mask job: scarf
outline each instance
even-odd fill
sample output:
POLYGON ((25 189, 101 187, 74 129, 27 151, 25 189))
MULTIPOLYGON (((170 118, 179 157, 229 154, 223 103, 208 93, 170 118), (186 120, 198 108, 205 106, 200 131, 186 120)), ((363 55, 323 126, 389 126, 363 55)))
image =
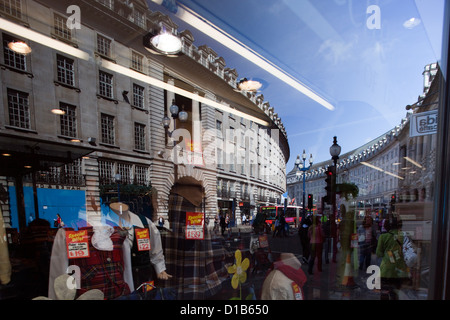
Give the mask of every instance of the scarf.
POLYGON ((301 287, 303 287, 307 280, 307 278, 300 266, 298 269, 285 264, 281 261, 279 261, 274 264, 275 265, 275 269, 280 271, 287 277, 301 287))

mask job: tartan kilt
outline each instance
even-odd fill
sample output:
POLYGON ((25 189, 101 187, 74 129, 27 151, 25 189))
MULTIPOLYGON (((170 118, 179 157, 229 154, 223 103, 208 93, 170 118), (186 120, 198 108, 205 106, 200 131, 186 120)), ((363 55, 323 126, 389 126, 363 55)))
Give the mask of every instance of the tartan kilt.
POLYGON ((106 300, 113 299, 130 293, 130 289, 124 278, 124 269, 123 244, 127 236, 127 232, 115 227, 111 239, 113 243, 113 251, 105 251, 97 250, 92 244, 93 227, 86 227, 79 230, 88 229, 90 257, 86 258, 69 259, 69 264, 79 266, 81 273, 81 288, 77 290, 77 296, 82 294, 91 289, 98 289, 102 291, 106 300))
POLYGON ((222 282, 227 276, 227 271, 224 265, 225 257, 224 247, 220 246, 213 248, 211 234, 206 227, 204 240, 185 240, 186 216, 186 212, 202 212, 201 208, 197 208, 181 196, 174 194, 169 194, 169 210, 168 215, 172 232, 168 232, 163 239, 165 257, 167 272, 174 276, 166 283, 177 290, 177 299, 188 300, 196 299, 194 300, 211 298, 221 290, 222 286, 222 282))

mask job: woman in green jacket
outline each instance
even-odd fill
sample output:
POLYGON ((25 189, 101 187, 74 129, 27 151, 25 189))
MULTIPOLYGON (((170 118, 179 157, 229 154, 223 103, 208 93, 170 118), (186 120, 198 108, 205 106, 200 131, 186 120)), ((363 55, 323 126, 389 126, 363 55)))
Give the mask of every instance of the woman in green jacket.
POLYGON ((403 257, 403 252, 402 248, 403 240, 403 235, 400 230, 401 226, 401 221, 396 217, 391 217, 386 220, 385 227, 387 232, 380 235, 376 251, 377 256, 382 258, 380 267, 381 293, 381 299, 384 300, 389 299, 398 300, 398 296, 397 292, 409 278, 408 269, 403 257))

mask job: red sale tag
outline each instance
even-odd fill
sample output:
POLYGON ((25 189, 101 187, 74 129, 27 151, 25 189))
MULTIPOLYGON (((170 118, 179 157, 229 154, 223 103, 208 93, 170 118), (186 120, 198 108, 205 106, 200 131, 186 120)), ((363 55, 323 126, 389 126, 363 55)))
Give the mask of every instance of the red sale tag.
POLYGON ((66 240, 67 254, 69 259, 82 258, 87 258, 90 256, 87 230, 82 230, 80 231, 66 231, 66 240))
POLYGON ((294 282, 291 283, 292 287, 295 301, 296 300, 302 300, 302 295, 300 287, 294 282))
POLYGON ((192 212, 186 212, 186 239, 195 240, 203 240, 204 238, 204 213, 192 212))
POLYGON ((269 244, 267 235, 263 235, 259 236, 259 238, 260 248, 265 248, 269 247, 269 244))
POLYGON ((148 251, 151 249, 150 240, 149 229, 145 228, 136 228, 135 231, 135 236, 137 241, 138 251, 148 251))

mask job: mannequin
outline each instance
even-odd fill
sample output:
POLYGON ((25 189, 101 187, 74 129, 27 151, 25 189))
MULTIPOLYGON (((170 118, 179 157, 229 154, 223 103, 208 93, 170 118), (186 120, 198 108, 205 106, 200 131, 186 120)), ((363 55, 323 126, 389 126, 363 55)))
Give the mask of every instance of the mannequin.
MULTIPOLYGON (((134 237, 136 230, 143 231, 147 236, 143 241, 147 247, 141 245, 141 253, 148 254, 148 260, 155 269, 158 279, 166 280, 172 277, 164 270, 166 269, 159 231, 149 218, 142 219, 137 215, 129 211, 127 205, 123 203, 114 203, 109 206, 117 217, 118 225, 113 227, 99 223, 79 230, 83 232, 87 231, 87 238, 83 243, 88 244, 89 250, 88 255, 86 250, 80 252, 87 255, 81 258, 75 257, 69 259, 67 246, 72 230, 61 228, 56 235, 51 255, 49 286, 49 299, 56 299, 53 282, 57 277, 67 273, 67 268, 71 265, 79 266, 81 273, 81 287, 78 291, 78 295, 93 289, 100 289, 105 295, 105 299, 114 299, 130 294, 141 282, 151 280, 151 275, 145 276, 145 281, 140 277, 134 281, 133 273, 137 275, 142 273, 136 273, 133 267, 133 254, 139 251, 133 251, 133 246, 136 242, 134 237), (143 230, 147 228, 148 232, 143 230)), ((97 207, 91 199, 91 203, 95 211, 97 207)))
MULTIPOLYGON (((109 205, 111 209, 119 218, 119 227, 128 230, 128 239, 131 251, 133 268, 134 287, 137 287, 145 281, 149 281, 149 278, 145 279, 145 275, 141 275, 145 271, 138 272, 141 274, 138 278, 136 271, 135 261, 139 260, 142 261, 144 257, 136 257, 147 251, 148 252, 151 263, 155 269, 158 280, 167 280, 172 277, 166 271, 165 261, 162 248, 161 237, 158 229, 154 223, 149 219, 129 211, 128 205, 116 202, 109 205), (136 229, 140 230, 143 228, 148 228, 150 241, 150 250, 139 250, 139 246, 137 245, 135 236, 136 232, 136 229)), ((151 272, 148 267, 146 272, 151 272)), ((143 239, 144 243, 146 244, 147 240, 143 239)))
POLYGON ((306 276, 301 268, 301 262, 291 253, 282 253, 280 256, 280 260, 274 263, 274 270, 272 270, 266 278, 263 284, 261 299, 264 300, 303 300, 304 296, 302 288, 306 281, 306 276))
POLYGON ((213 249, 211 242, 211 235, 208 228, 204 228, 204 235, 203 239, 186 239, 186 212, 204 213, 204 194, 201 182, 191 177, 181 177, 172 188, 169 197, 169 210, 168 212, 171 232, 167 233, 165 240, 165 253, 168 272, 174 276, 172 281, 168 283, 177 289, 177 299, 189 300, 194 299, 196 300, 210 298, 220 291, 221 287, 221 283, 220 276, 226 276, 227 272, 223 265, 224 253, 223 249, 213 249))

